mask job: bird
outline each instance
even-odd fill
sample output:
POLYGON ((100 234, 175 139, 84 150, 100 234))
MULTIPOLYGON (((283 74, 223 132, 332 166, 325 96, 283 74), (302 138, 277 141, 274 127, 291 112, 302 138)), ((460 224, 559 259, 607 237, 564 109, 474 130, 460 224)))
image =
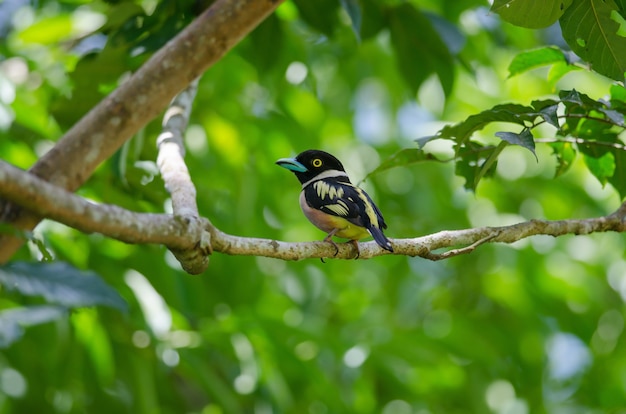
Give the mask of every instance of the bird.
POLYGON ((332 240, 333 236, 348 239, 356 249, 358 259, 360 252, 357 241, 371 235, 380 247, 390 252, 394 251, 391 241, 384 235, 383 231, 387 226, 380 210, 364 190, 352 184, 341 162, 334 156, 324 151, 318 150, 307 150, 292 158, 282 158, 276 161, 276 164, 293 172, 302 185, 302 189, 299 199, 300 206, 304 214, 312 224, 328 234, 323 240, 335 246, 335 257, 339 250, 337 244, 332 240))

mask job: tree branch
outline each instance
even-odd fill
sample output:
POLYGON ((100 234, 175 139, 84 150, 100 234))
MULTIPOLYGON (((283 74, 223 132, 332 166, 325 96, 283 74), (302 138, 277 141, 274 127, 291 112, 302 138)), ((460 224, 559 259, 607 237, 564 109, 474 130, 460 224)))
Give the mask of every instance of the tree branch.
MULTIPOLYGON (((210 232, 210 246, 213 251, 231 255, 262 256, 286 260, 300 260, 308 258, 328 258, 353 259, 356 253, 351 243, 340 243, 337 255, 333 246, 324 242, 285 242, 268 239, 240 237, 227 234, 214 227, 208 220, 201 218, 183 219, 167 214, 134 213, 116 206, 95 204, 40 179, 0 160, 0 195, 28 209, 34 214, 56 220, 84 232, 98 232, 127 243, 150 243, 165 244, 169 249, 193 250, 202 239, 205 232, 210 232)), ((569 234, 577 235, 611 231, 626 232, 626 202, 613 214, 597 218, 550 221, 546 220, 532 220, 504 227, 485 227, 461 230, 445 231, 411 239, 392 239, 395 255, 418 256, 433 260, 440 260, 471 252, 480 245, 493 242, 510 243, 535 235, 559 236, 569 234), (442 253, 432 253, 437 249, 464 246, 457 249, 442 253)), ((381 249, 374 241, 359 243, 361 260, 392 253, 381 249)), ((196 254, 208 256, 209 250, 195 249, 196 254)))
MULTIPOLYGON (((128 139, 166 107, 171 99, 225 54, 279 5, 284 0, 217 0, 201 15, 156 53, 135 73, 73 126, 31 169, 32 173, 62 188, 73 191, 83 184, 101 162, 109 157, 128 139)), ((31 230, 41 219, 18 206, 0 203, 0 221, 8 222, 18 229, 31 230)), ((0 263, 5 263, 22 244, 22 239, 0 234, 0 263)))
MULTIPOLYGON (((199 216, 196 199, 196 190, 184 160, 185 150, 183 140, 183 136, 187 126, 193 101, 197 92, 198 80, 196 79, 182 92, 175 97, 164 115, 162 132, 157 139, 158 154, 157 163, 166 187, 171 195, 174 216, 185 219, 190 222, 198 220, 199 216)), ((210 233, 203 230, 199 241, 191 249, 169 248, 187 272, 193 274, 198 274, 206 270, 209 262, 208 255, 211 251, 210 238, 210 233)))

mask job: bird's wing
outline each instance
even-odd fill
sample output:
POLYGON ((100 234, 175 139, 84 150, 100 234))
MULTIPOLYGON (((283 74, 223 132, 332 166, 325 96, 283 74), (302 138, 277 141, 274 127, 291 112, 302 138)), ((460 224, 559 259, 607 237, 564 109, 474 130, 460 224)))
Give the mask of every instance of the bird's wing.
POLYGON ((341 217, 359 226, 364 227, 364 223, 360 219, 360 210, 358 204, 354 201, 357 197, 352 187, 344 184, 345 183, 332 182, 325 180, 318 180, 305 187, 305 198, 310 207, 317 209, 331 215, 341 217))
POLYGON ((326 213, 344 218, 355 225, 367 228, 374 227, 385 229, 386 225, 382 216, 381 212, 364 190, 349 183, 337 182, 333 182, 323 179, 314 182, 304 188, 306 199, 311 207, 318 209, 326 213))

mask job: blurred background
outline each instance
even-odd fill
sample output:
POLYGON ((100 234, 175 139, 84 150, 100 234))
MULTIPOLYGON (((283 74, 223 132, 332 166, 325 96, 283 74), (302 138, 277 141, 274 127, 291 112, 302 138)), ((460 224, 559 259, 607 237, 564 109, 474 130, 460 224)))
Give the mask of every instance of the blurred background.
MULTIPOLYGON (((510 245, 486 244, 470 254, 439 262, 395 255, 355 261, 340 260, 287 262, 266 258, 213 255, 208 270, 200 276, 188 276, 163 246, 129 245, 96 234, 86 235, 53 221, 43 221, 34 233, 55 259, 98 274, 129 304, 127 313, 108 307, 77 308, 24 329, 22 337, 0 350, 0 413, 385 413, 626 413, 626 350, 623 333, 626 290, 624 235, 610 233, 554 238, 540 235, 510 245)), ((443 230, 505 225, 532 219, 588 218, 609 214, 621 204, 614 188, 601 185, 576 158, 570 171, 554 178, 557 164, 550 147, 537 144, 538 161, 524 147, 506 147, 493 177, 481 181, 475 193, 466 190, 452 163, 424 162, 391 169, 360 180, 398 150, 417 147, 414 141, 502 102, 525 104, 573 87, 595 99, 608 95, 611 80, 582 69, 555 77, 556 65, 508 78, 507 66, 518 52, 547 44, 565 46, 558 26, 542 30, 521 29, 502 22, 486 1, 423 0, 401 1, 363 0, 361 29, 357 31, 348 7, 353 1, 288 1, 202 77, 186 137, 187 164, 198 191, 199 212, 228 234, 292 241, 321 240, 325 235, 306 220, 298 206, 299 182, 274 161, 313 148, 331 152, 342 160, 354 182, 360 182, 384 213, 390 238, 416 237, 443 230)), ((5 0, 0 3, 0 158, 22 168, 29 168, 71 126, 208 5, 192 1, 51 1, 5 0)), ((96 171, 78 193, 83 197, 141 212, 167 212, 170 204, 154 162, 161 119, 155 119, 96 171)), ((0 309, 9 310, 46 302, 0 287, 0 309)), ((450 143, 432 140, 425 149, 443 158, 454 156, 450 143)), ((30 241, 13 259, 41 260, 41 251, 30 241)), ((485 143, 497 142, 494 125, 473 136, 485 143)))

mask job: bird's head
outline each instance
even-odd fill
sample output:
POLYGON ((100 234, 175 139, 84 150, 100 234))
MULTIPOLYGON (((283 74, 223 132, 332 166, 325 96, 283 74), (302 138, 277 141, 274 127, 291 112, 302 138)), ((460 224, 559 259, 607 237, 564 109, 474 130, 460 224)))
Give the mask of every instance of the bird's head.
POLYGON ((276 164, 293 172, 303 185, 313 179, 320 178, 342 177, 346 181, 347 175, 343 166, 337 158, 326 152, 319 150, 308 150, 299 154, 294 158, 283 158, 276 161, 276 164))

